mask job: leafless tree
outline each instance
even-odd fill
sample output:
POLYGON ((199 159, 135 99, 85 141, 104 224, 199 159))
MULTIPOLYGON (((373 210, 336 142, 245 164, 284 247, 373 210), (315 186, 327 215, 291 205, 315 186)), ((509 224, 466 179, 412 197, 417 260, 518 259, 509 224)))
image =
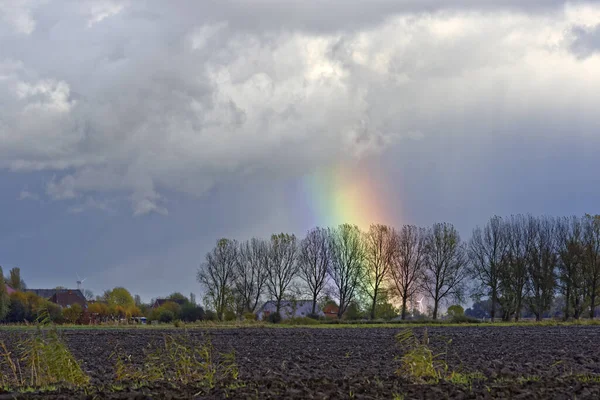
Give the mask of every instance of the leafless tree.
POLYGON ((327 278, 327 272, 331 262, 331 255, 329 233, 327 229, 315 228, 307 233, 307 235, 300 243, 300 252, 298 261, 299 265, 299 276, 305 283, 311 295, 312 301, 312 314, 316 314, 317 303, 318 297, 326 286, 327 278))
POLYGON ((491 300, 491 320, 494 321, 496 312, 496 306, 499 300, 500 283, 500 275, 502 266, 506 255, 506 251, 508 247, 503 223, 501 217, 493 216, 483 229, 478 227, 474 230, 468 246, 468 252, 470 263, 470 273, 483 293, 476 293, 487 295, 491 300))
POLYGON ((571 310, 575 319, 579 319, 583 310, 584 270, 584 254, 583 231, 582 220, 574 216, 569 218, 565 217, 557 221, 558 276, 558 283, 565 300, 564 319, 567 320, 571 317, 571 310))
POLYGON ((263 240, 254 238, 240 244, 236 266, 235 288, 237 297, 239 298, 243 312, 255 312, 265 287, 265 282, 267 278, 268 256, 268 244, 263 240))
POLYGON ((406 317, 408 300, 413 298, 419 290, 422 276, 425 258, 425 245, 426 233, 425 229, 410 225, 407 225, 402 227, 395 240, 396 248, 392 262, 392 266, 390 270, 390 277, 394 288, 401 300, 401 317, 404 321, 406 317))
POLYGON ((593 216, 587 214, 584 219, 583 230, 584 254, 584 266, 583 270, 584 274, 586 296, 589 301, 590 311, 590 318, 595 318, 595 308, 598 304, 598 299, 600 288, 600 215, 593 216))
POLYGON ((537 320, 541 320, 544 313, 550 309, 554 296, 554 291, 556 287, 556 270, 558 258, 556 252, 555 222, 553 218, 547 217, 536 218, 529 215, 527 226, 529 236, 530 234, 531 245, 529 250, 528 271, 528 290, 529 294, 528 301, 530 309, 535 315, 537 320))
POLYGON ((206 254, 205 262, 202 263, 197 273, 197 280, 203 286, 206 291, 206 298, 215 309, 217 315, 220 320, 224 319, 225 310, 232 295, 232 289, 235 279, 235 268, 237 261, 237 252, 238 246, 236 241, 227 239, 220 239, 213 250, 206 254))
POLYGON ((376 315, 376 308, 378 297, 383 288, 382 287, 383 283, 388 277, 394 258, 397 247, 396 241, 397 237, 397 232, 392 228, 388 226, 377 224, 373 224, 364 235, 364 248, 365 260, 364 277, 362 280, 362 284, 364 292, 371 300, 371 306, 370 315, 371 319, 375 319, 376 315))
POLYGON ((432 299, 434 303, 432 319, 437 319, 439 306, 442 301, 449 297, 454 297, 461 300, 464 290, 464 281, 468 274, 467 266, 468 260, 465 247, 462 245, 459 234, 452 224, 446 223, 438 223, 433 225, 428 231, 426 238, 426 254, 422 285, 423 289, 432 299))
POLYGON ((272 235, 268 250, 268 263, 266 285, 269 294, 276 302, 276 312, 280 313, 281 303, 298 272, 298 265, 297 261, 298 251, 298 246, 296 236, 282 233, 278 235, 272 235))
POLYGON ((501 305, 504 311, 504 320, 509 320, 513 314, 517 322, 523 309, 523 304, 527 291, 527 281, 528 277, 527 268, 531 242, 531 237, 529 233, 527 218, 522 215, 516 215, 509 218, 505 223, 505 233, 507 244, 507 249, 503 266, 500 270, 500 286, 502 294, 501 305))
POLYGON ((332 259, 328 273, 331 278, 336 289, 339 305, 338 317, 342 317, 348 306, 354 300, 359 285, 363 277, 365 253, 360 230, 357 226, 348 224, 343 224, 330 231, 330 244, 332 259))

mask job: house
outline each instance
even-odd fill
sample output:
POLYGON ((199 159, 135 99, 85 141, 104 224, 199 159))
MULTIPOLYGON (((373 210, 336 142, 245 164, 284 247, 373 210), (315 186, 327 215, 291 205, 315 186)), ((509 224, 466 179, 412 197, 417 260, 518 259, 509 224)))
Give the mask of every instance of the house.
POLYGON ((58 305, 62 308, 68 308, 75 304, 79 304, 83 309, 87 309, 87 301, 81 290, 77 289, 27 289, 26 292, 33 293, 40 297, 58 305))
POLYGON ((154 309, 158 308, 162 306, 166 303, 171 302, 175 303, 181 306, 187 303, 187 299, 156 299, 153 304, 152 307, 154 309))
POLYGON ((338 317, 339 308, 336 304, 332 303, 328 303, 323 309, 323 313, 326 318, 331 319, 337 319, 338 317))
MULTIPOLYGON (((312 312, 312 301, 308 300, 290 301, 286 300, 282 300, 280 306, 280 314, 283 319, 305 317, 309 316, 312 312)), ((266 320, 270 314, 275 313, 277 309, 277 302, 272 300, 266 302, 257 313, 258 320, 266 320)), ((320 316, 324 315, 317 305, 316 314, 320 316)))

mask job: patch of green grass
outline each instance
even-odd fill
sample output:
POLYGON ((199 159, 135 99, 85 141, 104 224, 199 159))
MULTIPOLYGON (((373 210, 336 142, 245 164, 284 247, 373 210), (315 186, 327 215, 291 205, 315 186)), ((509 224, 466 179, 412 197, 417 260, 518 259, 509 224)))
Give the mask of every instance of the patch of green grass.
POLYGON ((575 375, 573 376, 578 382, 585 383, 589 383, 600 384, 600 375, 592 374, 581 374, 579 375, 575 375))
POLYGON ((89 378, 82 370, 79 364, 63 341, 58 331, 48 323, 48 318, 43 315, 34 333, 26 336, 17 343, 17 353, 10 352, 4 343, 0 343, 0 363, 8 373, 0 376, 2 386, 18 390, 29 388, 51 388, 58 384, 79 387, 86 386, 89 382, 89 378))
POLYGON ((434 354, 428 345, 428 339, 427 330, 424 331, 424 335, 422 340, 418 339, 411 329, 406 329, 395 336, 398 342, 405 352, 401 359, 401 365, 396 372, 399 375, 408 377, 419 382, 436 383, 446 378, 448 370, 448 366, 445 361, 441 359, 442 354, 434 354))
POLYGON ((142 366, 136 365, 131 355, 124 356, 122 350, 116 350, 112 356, 116 358, 115 371, 115 377, 118 382, 141 385, 150 382, 166 382, 177 386, 191 384, 211 389, 223 381, 237 381, 239 374, 234 353, 217 354, 209 340, 201 344, 194 343, 189 335, 176 336, 164 335, 162 342, 159 346, 149 348, 145 353, 145 357, 142 366))

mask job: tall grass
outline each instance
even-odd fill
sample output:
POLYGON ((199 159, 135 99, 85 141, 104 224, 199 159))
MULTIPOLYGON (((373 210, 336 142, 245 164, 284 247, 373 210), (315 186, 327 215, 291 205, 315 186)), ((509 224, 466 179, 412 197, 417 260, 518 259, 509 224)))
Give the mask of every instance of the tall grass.
POLYGON ((11 352, 4 343, 0 343, 1 352, 0 357, 0 362, 9 373, 1 375, 1 382, 4 387, 11 390, 20 390, 32 388, 43 388, 59 384, 79 387, 89 384, 89 378, 82 370, 79 364, 66 345, 56 327, 51 324, 47 311, 42 311, 36 325, 36 330, 17 342, 16 353, 11 352))
POLYGON ((217 353, 208 339, 198 346, 187 333, 182 335, 164 335, 160 345, 151 347, 145 351, 142 364, 136 363, 132 356, 123 356, 123 351, 119 349, 112 354, 116 358, 115 369, 116 381, 133 383, 139 386, 160 382, 167 382, 175 384, 187 385, 191 384, 205 388, 212 389, 220 383, 231 380, 237 380, 239 374, 234 352, 222 354, 217 353))

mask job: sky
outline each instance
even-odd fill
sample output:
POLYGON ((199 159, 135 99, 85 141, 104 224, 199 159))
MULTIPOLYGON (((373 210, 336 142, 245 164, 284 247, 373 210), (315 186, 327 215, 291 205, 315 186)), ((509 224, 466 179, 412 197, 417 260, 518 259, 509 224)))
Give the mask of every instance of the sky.
POLYGON ((146 300, 176 292, 202 294, 194 276, 204 256, 221 236, 241 240, 283 231, 303 235, 309 228, 349 222, 365 227, 370 223, 429 225, 436 222, 453 222, 464 239, 492 216, 526 213, 560 216, 600 212, 600 113, 600 2, 544 0, 188 0, 0 0, 0 266, 20 268, 29 288, 74 287, 78 275, 87 278, 83 286, 99 294, 105 289, 123 285, 146 300))

